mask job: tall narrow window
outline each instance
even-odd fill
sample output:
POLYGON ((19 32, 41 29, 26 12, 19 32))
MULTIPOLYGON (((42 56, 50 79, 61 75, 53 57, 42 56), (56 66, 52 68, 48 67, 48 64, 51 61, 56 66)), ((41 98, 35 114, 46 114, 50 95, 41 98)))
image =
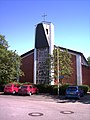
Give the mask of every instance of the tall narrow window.
POLYGON ((46 29, 47 35, 48 33, 48 29, 46 29))

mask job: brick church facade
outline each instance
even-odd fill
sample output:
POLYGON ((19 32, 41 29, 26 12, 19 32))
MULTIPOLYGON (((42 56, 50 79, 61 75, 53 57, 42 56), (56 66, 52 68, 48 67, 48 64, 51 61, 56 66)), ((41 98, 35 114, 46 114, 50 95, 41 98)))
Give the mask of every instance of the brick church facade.
MULTIPOLYGON (((48 22, 44 22, 37 24, 36 28, 35 37, 35 48, 27 52, 22 55, 21 54, 22 64, 21 68, 25 75, 22 78, 21 76, 19 82, 30 82, 36 84, 40 84, 47 83, 48 76, 47 71, 45 68, 44 63, 46 59, 48 54, 53 54, 53 51, 56 46, 54 44, 54 27, 52 23, 48 22)), ((73 73, 71 77, 66 79, 67 78, 63 78, 63 83, 68 83, 72 85, 83 85, 81 84, 89 85, 90 87, 90 67, 87 62, 87 61, 84 56, 81 52, 78 52, 73 50, 67 49, 69 53, 70 55, 71 53, 71 59, 72 63, 73 73)), ((49 83, 53 85, 57 83, 54 79, 53 79, 51 83, 49 83)), ((67 48, 60 47, 61 50, 65 50, 67 48)), ((52 72, 48 71, 51 73, 48 73, 52 75, 52 72)))

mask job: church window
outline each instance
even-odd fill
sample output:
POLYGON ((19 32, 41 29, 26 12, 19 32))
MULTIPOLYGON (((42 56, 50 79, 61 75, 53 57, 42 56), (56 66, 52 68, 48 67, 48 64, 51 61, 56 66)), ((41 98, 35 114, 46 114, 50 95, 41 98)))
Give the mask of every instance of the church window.
POLYGON ((48 29, 46 29, 47 35, 48 33, 48 29))

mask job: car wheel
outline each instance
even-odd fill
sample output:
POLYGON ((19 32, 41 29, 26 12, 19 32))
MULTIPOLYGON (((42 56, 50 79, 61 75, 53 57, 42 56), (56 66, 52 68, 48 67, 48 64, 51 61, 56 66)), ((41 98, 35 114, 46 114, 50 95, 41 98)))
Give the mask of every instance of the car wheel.
POLYGON ((78 96, 78 99, 80 99, 80 93, 78 96))
POLYGON ((39 94, 39 90, 38 91, 37 89, 36 94, 39 94))
POLYGON ((31 94, 33 93, 29 92, 29 96, 33 95, 31 94))
POLYGON ((13 91, 13 96, 16 92, 17 91, 13 91))
POLYGON ((81 96, 82 97, 85 95, 82 93, 81 96))

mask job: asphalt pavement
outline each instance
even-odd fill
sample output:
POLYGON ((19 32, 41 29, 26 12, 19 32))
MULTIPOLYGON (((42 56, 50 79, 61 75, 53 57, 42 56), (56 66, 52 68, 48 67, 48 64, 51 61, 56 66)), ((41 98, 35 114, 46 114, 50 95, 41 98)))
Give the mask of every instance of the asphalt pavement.
POLYGON ((34 95, 28 96, 26 96, 12 95, 4 95, 4 93, 2 92, 0 92, 0 95, 2 95, 6 97, 9 97, 10 96, 15 99, 15 97, 13 96, 17 96, 17 100, 18 99, 22 98, 20 99, 24 98, 23 99, 33 100, 40 101, 51 102, 64 103, 72 103, 77 102, 86 104, 90 104, 90 92, 89 92, 85 95, 84 96, 84 97, 79 98, 81 99, 77 99, 73 98, 75 99, 71 98, 72 99, 68 98, 70 99, 65 99, 65 96, 63 95, 57 96, 59 95, 52 95, 43 93, 35 95, 37 94, 34 95))
POLYGON ((53 95, 45 94, 41 94, 29 96, 25 96, 11 95, 4 95, 3 93, 1 94, 0 95, 0 120, 34 120, 68 120, 90 120, 90 94, 88 94, 83 97, 79 100, 75 99, 65 99, 65 96, 58 96, 60 97, 53 95))

